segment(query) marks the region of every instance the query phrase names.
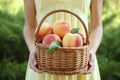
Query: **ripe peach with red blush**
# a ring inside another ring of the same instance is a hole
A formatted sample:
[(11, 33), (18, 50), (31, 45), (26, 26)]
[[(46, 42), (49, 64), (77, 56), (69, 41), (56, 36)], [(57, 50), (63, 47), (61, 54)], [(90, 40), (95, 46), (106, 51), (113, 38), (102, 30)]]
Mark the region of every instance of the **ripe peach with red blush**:
[(57, 41), (61, 42), (61, 40), (59, 36), (55, 34), (48, 34), (50, 35), (46, 35), (44, 38), (42, 42), (42, 46), (43, 44), (44, 46), (49, 47), (49, 46), (53, 41)]
[(40, 28), (39, 32), (38, 33), (38, 37), (39, 41), (42, 41), (45, 36), (52, 33), (53, 31), (52, 27), (49, 23), (45, 22), (44, 22)]
[(62, 43), (64, 48), (65, 47), (78, 47), (83, 46), (83, 41), (82, 36), (77, 33), (73, 34), (74, 33), (67, 33), (63, 38)]
[(53, 28), (53, 33), (56, 34), (62, 38), (64, 37), (64, 35), (68, 33), (69, 31), (70, 33), (70, 26), (68, 22), (64, 20), (59, 20), (55, 22)]

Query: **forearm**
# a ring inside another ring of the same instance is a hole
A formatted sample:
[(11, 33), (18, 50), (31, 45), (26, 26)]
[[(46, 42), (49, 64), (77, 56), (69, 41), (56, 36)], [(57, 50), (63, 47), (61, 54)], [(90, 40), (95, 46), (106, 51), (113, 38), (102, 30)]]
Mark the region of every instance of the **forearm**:
[(34, 35), (36, 24), (36, 11), (35, 7), (34, 0), (24, 0), (24, 11), (25, 23), (23, 32), (24, 38), (30, 52), (35, 48), (34, 41)]
[(25, 41), (30, 52), (35, 48), (34, 41), (34, 36), (35, 28), (34, 27), (30, 27), (27, 25), (25, 25), (24, 28), (23, 33)]
[(103, 0), (92, 0), (91, 2), (90, 13), (91, 11), (90, 24), (90, 52), (95, 53), (97, 52), (95, 51), (97, 51), (102, 39), (103, 30), (102, 25), (102, 8)]
[(95, 53), (97, 53), (95, 52), (99, 49), (98, 48), (100, 45), (102, 38), (103, 32), (102, 25), (95, 27), (90, 31), (90, 52)]

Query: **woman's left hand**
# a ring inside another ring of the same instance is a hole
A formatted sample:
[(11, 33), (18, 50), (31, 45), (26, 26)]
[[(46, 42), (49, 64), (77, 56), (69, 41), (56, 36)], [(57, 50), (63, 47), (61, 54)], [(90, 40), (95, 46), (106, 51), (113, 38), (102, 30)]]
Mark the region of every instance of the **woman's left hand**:
[(96, 57), (95, 53), (90, 52), (89, 55), (90, 53), (90, 61), (88, 63), (89, 66), (87, 71), (81, 74), (90, 74), (92, 71), (93, 73), (93, 71), (95, 67), (95, 55)]

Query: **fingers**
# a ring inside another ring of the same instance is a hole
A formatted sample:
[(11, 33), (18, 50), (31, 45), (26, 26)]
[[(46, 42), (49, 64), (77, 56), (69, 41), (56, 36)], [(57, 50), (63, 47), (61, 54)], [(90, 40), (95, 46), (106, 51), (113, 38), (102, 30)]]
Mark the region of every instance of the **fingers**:
[(86, 73), (86, 74), (90, 74), (94, 69), (95, 65), (94, 67), (94, 62), (89, 62), (89, 67)]
[(37, 64), (35, 63), (31, 64), (30, 62), (30, 68), (36, 72), (39, 73), (43, 72), (37, 68)]
[(93, 54), (90, 54), (90, 60), (88, 64), (88, 70), (87, 71), (82, 73), (83, 74), (89, 74), (94, 70), (95, 66), (95, 58)]
[(37, 64), (37, 60), (35, 54), (30, 54), (29, 59), (29, 64), (31, 69), (38, 73), (39, 73), (43, 72), (39, 69), (38, 70)]

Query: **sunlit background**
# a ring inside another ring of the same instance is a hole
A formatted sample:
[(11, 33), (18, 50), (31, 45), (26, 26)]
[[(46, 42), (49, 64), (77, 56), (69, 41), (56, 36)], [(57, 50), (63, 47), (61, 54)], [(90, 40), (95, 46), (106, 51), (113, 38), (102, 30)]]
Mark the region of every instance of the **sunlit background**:
[[(24, 41), (23, 34), (24, 17), (23, 8), (23, 0), (0, 0), (0, 80), (24, 80), (27, 65), (28, 55), (28, 51)], [(103, 24), (104, 30), (102, 42), (98, 51), (97, 54), (98, 61), (101, 75), (102, 80), (120, 80), (120, 39), (120, 14), (120, 10), (119, 6), (120, 4), (120, 0), (104, 0), (103, 13), (102, 20), (103, 18)]]

